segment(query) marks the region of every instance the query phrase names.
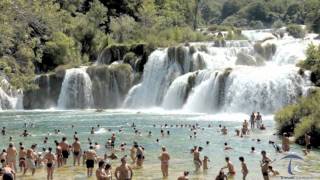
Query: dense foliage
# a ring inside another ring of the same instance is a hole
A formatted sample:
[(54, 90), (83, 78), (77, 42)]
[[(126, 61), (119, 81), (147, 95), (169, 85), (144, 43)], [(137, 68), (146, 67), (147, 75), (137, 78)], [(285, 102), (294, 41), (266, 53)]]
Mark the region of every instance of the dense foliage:
[(209, 0), (201, 0), (200, 5), (201, 23), (208, 25), (213, 24), (219, 24), (250, 28), (263, 28), (277, 26), (287, 24), (306, 24), (314, 31), (320, 33), (320, 1), (318, 0), (266, 0), (219, 0), (215, 1)]
[[(208, 40), (209, 37), (195, 30), (203, 26), (209, 26), (211, 30), (224, 30), (237, 33), (229, 33), (228, 39), (242, 39), (239, 28), (250, 28), (279, 27), (285, 24), (307, 24), (309, 28), (316, 32), (320, 32), (320, 1), (316, 0), (303, 1), (299, 0), (189, 0), (74, 0), (1, 0), (0, 5), (1, 14), (0, 19), (0, 56), (1, 60), (0, 69), (0, 74), (5, 74), (16, 88), (29, 88), (35, 74), (44, 73), (51, 71), (57, 68), (62, 69), (90, 63), (96, 60), (101, 50), (112, 44), (150, 44), (154, 47), (167, 46), (190, 41), (199, 41)], [(291, 32), (300, 36), (301, 32), (294, 25)]]
[[(320, 137), (320, 90), (316, 90), (309, 95), (309, 96), (301, 98), (296, 104), (290, 105), (277, 112), (275, 118), (277, 122), (278, 126), (279, 134), (282, 134), (284, 132), (292, 132), (297, 139), (297, 142), (303, 144), (303, 141), (302, 141), (304, 133), (309, 132), (314, 139), (319, 139)], [(307, 51), (307, 56), (306, 60), (299, 64), (303, 68), (312, 71), (311, 80), (318, 86), (320, 86), (320, 47), (311, 44)], [(313, 141), (313, 145), (320, 146), (320, 141)]]
[[(319, 90), (312, 93), (307, 97), (301, 98), (297, 104), (293, 104), (286, 107), (281, 110), (276, 114), (275, 118), (277, 122), (279, 135), (285, 132), (291, 133), (295, 136), (299, 144), (303, 144), (303, 138), (305, 133), (309, 133), (314, 140), (320, 138), (320, 108), (318, 108), (320, 104), (320, 92)], [(320, 146), (320, 141), (314, 141), (311, 143), (315, 146)]]
[(58, 68), (67, 68), (89, 63), (96, 60), (98, 55), (102, 49), (111, 44), (120, 43), (151, 43), (157, 46), (166, 46), (172, 44), (189, 41), (197, 41), (204, 40), (206, 37), (192, 30), (195, 8), (195, 1), (183, 0), (168, 0), (162, 1), (144, 0), (110, 0), (106, 1), (102, 0), (76, 0), (72, 1), (66, 0), (2, 0), (0, 4), (1, 13), (0, 18), (1, 23), (0, 30), (0, 74), (5, 75), (16, 88), (30, 88), (35, 74), (48, 72)]

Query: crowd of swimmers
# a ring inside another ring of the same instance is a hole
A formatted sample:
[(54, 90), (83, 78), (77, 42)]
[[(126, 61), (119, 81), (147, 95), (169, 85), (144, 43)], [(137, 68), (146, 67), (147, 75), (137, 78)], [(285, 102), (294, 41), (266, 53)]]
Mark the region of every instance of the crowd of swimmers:
[[(116, 148), (117, 137), (116, 133), (112, 133), (111, 137), (107, 139), (105, 146), (111, 152), (110, 156), (106, 153), (100, 157), (96, 151), (101, 148), (98, 143), (93, 143), (89, 137), (88, 142), (89, 146), (88, 150), (83, 150), (77, 131), (73, 133), (73, 143), (68, 143), (67, 137), (62, 137), (61, 141), (54, 140), (55, 147), (43, 148), (41, 152), (37, 152), (38, 144), (33, 144), (28, 148), (20, 141), (18, 149), (13, 142), (13, 138), (9, 137), (10, 142), (7, 149), (3, 149), (0, 155), (1, 165), (0, 174), (3, 180), (12, 180), (16, 179), (16, 172), (20, 171), (24, 175), (30, 170), (32, 175), (35, 175), (36, 169), (44, 165), (47, 170), (47, 179), (52, 180), (55, 168), (64, 167), (67, 163), (71, 153), (73, 157), (73, 166), (79, 166), (84, 165), (87, 169), (87, 176), (90, 177), (95, 175), (97, 180), (110, 180), (114, 179), (123, 180), (129, 180), (134, 176), (134, 172), (131, 166), (133, 165), (138, 168), (143, 166), (145, 159), (145, 148), (134, 141), (131, 149), (129, 147), (131, 163), (128, 163), (128, 158), (126, 155), (120, 158), (116, 155), (117, 151), (125, 152), (127, 144), (121, 142), (119, 148)], [(244, 120), (241, 128), (235, 130), (235, 135), (241, 138), (245, 136), (250, 136), (250, 131), (256, 128), (260, 130), (265, 130), (266, 128), (262, 122), (262, 117), (260, 113), (252, 113), (249, 120)], [(202, 168), (204, 172), (209, 169), (208, 165), (210, 161), (208, 155), (202, 158), (201, 154), (203, 147), (199, 146), (195, 146), (189, 151), (193, 156), (193, 160), (196, 172), (199, 172)], [(270, 176), (278, 176), (279, 172), (272, 167), (273, 162), (267, 155), (266, 151), (262, 149), (261, 154), (262, 158), (260, 162), (261, 172), (263, 179), (268, 180)], [(218, 180), (224, 180), (236, 176), (236, 168), (229, 157), (225, 157), (225, 166), (221, 167), (215, 179)], [(162, 129), (172, 127), (189, 128), (191, 132), (190, 138), (196, 138), (198, 130), (202, 129), (198, 123), (192, 124), (161, 125), (160, 136), (171, 135), (169, 130), (165, 131)], [(162, 146), (159, 158), (162, 175), (165, 178), (169, 176), (169, 164), (171, 157), (166, 147)], [(268, 142), (274, 148), (277, 153), (290, 152), (290, 137), (288, 133), (284, 133), (282, 139), (282, 147), (272, 140)], [(249, 173), (249, 169), (243, 156), (239, 156), (241, 167), (242, 179), (246, 179)], [(304, 138), (306, 147), (303, 151), (306, 155), (311, 151), (311, 136), (306, 133)], [(220, 124), (217, 131), (223, 136), (228, 135), (228, 128)], [(113, 170), (109, 160), (115, 160), (120, 159), (120, 165)], [(187, 180), (189, 176), (189, 171), (185, 171), (176, 179), (181, 180)], [(131, 126), (136, 135), (141, 135), (141, 131), (139, 131), (133, 122)], [(233, 149), (226, 141), (224, 144), (224, 151), (232, 151)], [(20, 136), (27, 137), (32, 135), (25, 129)], [(3, 127), (1, 131), (2, 136), (6, 136), (6, 127)], [(90, 133), (95, 135), (95, 127), (91, 127)], [(48, 144), (48, 137), (44, 137), (43, 144)], [(250, 153), (255, 153), (255, 147), (251, 147)], [(53, 133), (59, 134), (61, 130), (55, 129)], [(152, 132), (148, 131), (147, 136), (152, 137)], [(252, 139), (260, 143), (261, 139)], [(206, 141), (206, 145), (210, 145), (210, 141)], [(209, 123), (208, 128), (213, 128)], [(119, 132), (124, 131), (120, 127)], [(74, 124), (71, 129), (75, 129)], [(100, 128), (99, 124), (96, 128)], [(159, 142), (158, 138), (155, 142)], [(95, 163), (97, 166), (95, 170)]]

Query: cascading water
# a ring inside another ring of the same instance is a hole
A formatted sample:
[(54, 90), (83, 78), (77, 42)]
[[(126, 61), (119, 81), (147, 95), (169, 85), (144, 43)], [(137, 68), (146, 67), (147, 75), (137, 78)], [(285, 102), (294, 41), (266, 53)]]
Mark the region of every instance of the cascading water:
[(0, 110), (15, 109), (22, 109), (22, 99), (23, 95), (22, 91), (13, 89), (7, 80), (3, 79), (0, 82)]
[[(243, 112), (260, 111), (266, 113), (271, 113), (285, 105), (296, 101), (298, 97), (307, 93), (308, 88), (312, 85), (310, 81), (308, 72), (301, 73), (295, 64), (304, 59), (306, 49), (310, 43), (318, 43), (320, 41), (296, 39), (289, 37), (282, 39), (276, 39), (277, 36), (268, 31), (258, 32), (250, 31), (243, 34), (249, 36), (250, 41), (227, 41), (225, 47), (214, 47), (214, 43), (191, 43), (191, 46), (185, 47), (178, 47), (183, 53), (176, 50), (176, 54), (172, 56), (172, 48), (162, 49), (157, 50), (151, 54), (145, 68), (142, 82), (131, 89), (125, 102), (125, 107), (134, 108), (148, 108), (158, 106), (168, 109), (181, 109), (190, 112), (206, 112), (210, 113), (219, 112)], [(201, 68), (194, 68), (199, 64), (198, 59), (201, 59)]]
[(93, 103), (92, 87), (92, 83), (90, 78), (86, 71), (86, 67), (82, 67), (80, 68), (75, 68), (66, 70), (66, 72), (62, 85), (61, 90), (58, 101), (58, 108), (63, 109), (78, 109), (89, 108), (93, 106), (94, 102)]

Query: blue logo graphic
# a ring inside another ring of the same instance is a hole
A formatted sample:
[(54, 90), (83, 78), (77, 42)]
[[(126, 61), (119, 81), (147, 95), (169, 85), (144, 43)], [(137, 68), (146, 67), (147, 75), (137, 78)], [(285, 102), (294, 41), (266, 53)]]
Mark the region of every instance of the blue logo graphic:
[(290, 159), (288, 166), (288, 172), (290, 175), (294, 175), (294, 173), (292, 171), (292, 159), (304, 160), (303, 159), (303, 158), (295, 154), (291, 154), (287, 155), (280, 159)]

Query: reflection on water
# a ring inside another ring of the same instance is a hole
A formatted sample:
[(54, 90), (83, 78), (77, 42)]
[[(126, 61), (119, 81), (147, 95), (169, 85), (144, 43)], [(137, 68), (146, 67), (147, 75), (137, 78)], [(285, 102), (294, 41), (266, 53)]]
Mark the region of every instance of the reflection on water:
[[(261, 158), (259, 151), (266, 150), (271, 158), (276, 160), (273, 164), (274, 169), (278, 170), (282, 175), (286, 176), (288, 160), (280, 160), (283, 155), (274, 153), (273, 147), (268, 144), (269, 139), (279, 143), (278, 139), (274, 134), (274, 123), (271, 116), (266, 116), (264, 122), (267, 127), (265, 132), (254, 130), (249, 137), (240, 138), (235, 136), (234, 130), (241, 127), (241, 122), (246, 116), (242, 114), (216, 115), (171, 113), (160, 112), (154, 113), (150, 112), (146, 113), (142, 111), (138, 113), (131, 111), (109, 111), (98, 113), (93, 110), (91, 111), (38, 111), (0, 112), (0, 126), (6, 126), (8, 130), (6, 139), (1, 137), (0, 142), (0, 148), (6, 148), (9, 141), (9, 136), (13, 136), (13, 140), (17, 146), (18, 142), (23, 142), (27, 148), (33, 143), (37, 143), (39, 152), (44, 146), (42, 143), (45, 136), (49, 136), (49, 144), (45, 147), (52, 146), (55, 139), (60, 141), (63, 135), (67, 136), (71, 144), (74, 131), (78, 132), (84, 150), (88, 149), (88, 143), (87, 138), (90, 137), (92, 141), (101, 144), (101, 148), (97, 151), (101, 157), (106, 151), (104, 144), (114, 131), (117, 135), (116, 147), (122, 142), (126, 142), (128, 146), (125, 152), (117, 152), (118, 158), (129, 153), (129, 149), (134, 140), (145, 147), (146, 151), (146, 158), (144, 168), (134, 170), (134, 179), (162, 179), (158, 157), (162, 146), (166, 146), (171, 155), (169, 179), (175, 179), (185, 170), (190, 171), (190, 179), (213, 179), (221, 168), (225, 163), (224, 158), (228, 155), (236, 168), (237, 174), (235, 179), (241, 179), (241, 174), (239, 156), (244, 156), (250, 172), (247, 179), (262, 179), (260, 172), (259, 162)], [(297, 175), (313, 177), (319, 176), (320, 164), (319, 165), (320, 156), (318, 152), (314, 152), (303, 161), (294, 161), (293, 166)], [(195, 174), (190, 149), (196, 145), (202, 146), (204, 149), (200, 156), (208, 156), (211, 161), (209, 164), (209, 171), (196, 173)], [(71, 167), (71, 158), (69, 161), (70, 165), (63, 168), (56, 169), (55, 179), (86, 179), (86, 170), (82, 167)], [(197, 123), (205, 130), (199, 130), (196, 138), (189, 139), (191, 133), (189, 128), (177, 128), (175, 124), (194, 124)], [(19, 136), (24, 128), (24, 123), (34, 123), (35, 127), (28, 129), (32, 134), (31, 137), (24, 138)], [(20, 174), (18, 175), (19, 179), (46, 179), (45, 169), (38, 169), (35, 177), (27, 176), (22, 178)], [(229, 130), (229, 135), (223, 136), (217, 132), (219, 124), (227, 126)], [(163, 137), (160, 136), (160, 125), (168, 124), (170, 126), (164, 130), (169, 130), (171, 135)], [(142, 136), (135, 135), (133, 129), (129, 126), (134, 122), (142, 133)], [(224, 142), (229, 142), (227, 143), (235, 149), (231, 151), (223, 151)], [(293, 145), (292, 151), (302, 156), (301, 147)], [(99, 124), (101, 129), (96, 128), (96, 134), (90, 135), (90, 128)], [(249, 151), (252, 146), (256, 147), (257, 154), (250, 154)], [(54, 129), (60, 129), (62, 134), (58, 135), (54, 135)], [(113, 169), (119, 164), (118, 160), (112, 161)], [(152, 131), (152, 137), (147, 136), (147, 131)], [(251, 139), (262, 139), (260, 143)], [(160, 142), (156, 143), (156, 138), (160, 138)], [(206, 141), (210, 141), (210, 145), (206, 145)], [(210, 123), (213, 128), (207, 128)], [(123, 128), (122, 132), (117, 131), (121, 128)], [(74, 130), (70, 127), (74, 125)], [(112, 129), (111, 133), (107, 129)], [(156, 127), (152, 126), (156, 123)]]

